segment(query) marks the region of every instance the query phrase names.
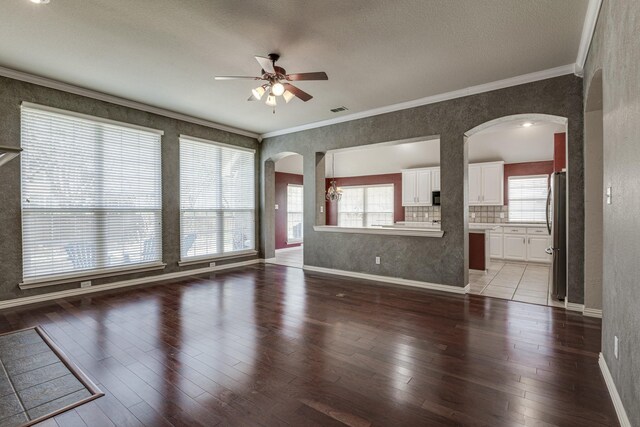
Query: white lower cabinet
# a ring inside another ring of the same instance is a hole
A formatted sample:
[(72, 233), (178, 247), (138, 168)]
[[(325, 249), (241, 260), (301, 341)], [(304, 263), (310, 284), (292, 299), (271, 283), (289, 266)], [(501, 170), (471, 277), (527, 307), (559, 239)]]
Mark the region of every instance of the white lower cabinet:
[(503, 235), (492, 232), (490, 234), (490, 258), (497, 258), (501, 259), (504, 257), (503, 246)]
[(505, 234), (503, 239), (504, 247), (504, 259), (526, 261), (527, 257), (526, 242), (526, 237), (523, 235)]
[(531, 261), (540, 262), (551, 262), (551, 256), (544, 251), (550, 246), (550, 240), (548, 236), (529, 236), (527, 243), (527, 260)]

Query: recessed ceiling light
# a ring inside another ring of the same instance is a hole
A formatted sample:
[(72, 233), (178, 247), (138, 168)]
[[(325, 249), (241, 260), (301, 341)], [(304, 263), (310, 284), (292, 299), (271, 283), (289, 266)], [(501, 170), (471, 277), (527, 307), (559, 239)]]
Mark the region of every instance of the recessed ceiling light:
[(529, 127), (533, 126), (533, 123), (531, 122), (526, 122), (521, 125), (526, 128)]
[(38, 4), (46, 4), (50, 3), (50, 0), (29, 0), (33, 3)]

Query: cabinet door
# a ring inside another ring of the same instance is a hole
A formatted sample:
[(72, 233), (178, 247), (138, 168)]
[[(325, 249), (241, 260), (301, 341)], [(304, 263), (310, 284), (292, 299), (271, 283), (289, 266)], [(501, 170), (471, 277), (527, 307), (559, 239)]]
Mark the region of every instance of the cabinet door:
[(490, 238), (490, 258), (502, 259), (504, 255), (503, 254), (503, 234), (495, 234), (491, 231)]
[(477, 165), (469, 165), (468, 172), (469, 203), (469, 205), (481, 205), (482, 185), (482, 170), (481, 166)]
[(431, 170), (417, 170), (417, 200), (420, 205), (425, 206), (431, 206), (432, 204), (431, 174)]
[(551, 255), (548, 255), (545, 251), (550, 245), (550, 240), (548, 236), (528, 236), (527, 253), (527, 261), (544, 262), (548, 263), (551, 262)]
[(417, 175), (416, 171), (402, 171), (402, 206), (414, 206), (417, 202)]
[(431, 175), (432, 183), (432, 190), (435, 191), (439, 191), (441, 190), (440, 183), (440, 168), (437, 168), (432, 170), (432, 177)]
[(515, 260), (519, 260), (523, 261), (526, 260), (527, 251), (526, 250), (526, 237), (523, 235), (516, 235), (504, 234), (503, 242), (504, 244), (504, 259)]
[(503, 178), (503, 165), (501, 164), (482, 165), (482, 193), (481, 197), (483, 205), (504, 205), (503, 194), (504, 183)]

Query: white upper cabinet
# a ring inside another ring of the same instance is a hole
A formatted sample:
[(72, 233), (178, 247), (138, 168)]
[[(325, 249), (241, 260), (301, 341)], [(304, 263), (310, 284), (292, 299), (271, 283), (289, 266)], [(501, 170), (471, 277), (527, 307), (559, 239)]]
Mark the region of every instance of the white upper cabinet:
[(469, 164), (469, 205), (504, 205), (504, 162), (491, 162), (489, 163)]
[[(402, 201), (403, 206), (432, 206), (432, 191), (439, 191), (440, 179), (439, 168), (421, 168), (419, 169), (410, 169), (402, 171)], [(437, 190), (433, 187), (437, 178)], [(433, 173), (437, 170), (437, 176)]]

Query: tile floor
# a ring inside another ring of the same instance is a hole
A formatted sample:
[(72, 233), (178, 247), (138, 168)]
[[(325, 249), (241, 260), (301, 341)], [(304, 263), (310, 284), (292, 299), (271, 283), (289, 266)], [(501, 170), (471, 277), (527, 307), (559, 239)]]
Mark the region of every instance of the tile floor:
[(303, 252), (302, 245), (298, 247), (279, 249), (275, 251), (276, 255), (275, 257), (275, 261), (272, 261), (273, 264), (283, 265), (291, 267), (302, 268), (303, 266)]
[(469, 275), (470, 287), (470, 293), (493, 297), (542, 305), (562, 305), (562, 303), (551, 300), (549, 296), (549, 273), (550, 265), (530, 263), (504, 262), (496, 260), (491, 262), (489, 269), (486, 273), (477, 271), (470, 271)]

